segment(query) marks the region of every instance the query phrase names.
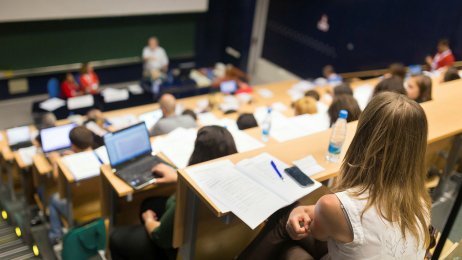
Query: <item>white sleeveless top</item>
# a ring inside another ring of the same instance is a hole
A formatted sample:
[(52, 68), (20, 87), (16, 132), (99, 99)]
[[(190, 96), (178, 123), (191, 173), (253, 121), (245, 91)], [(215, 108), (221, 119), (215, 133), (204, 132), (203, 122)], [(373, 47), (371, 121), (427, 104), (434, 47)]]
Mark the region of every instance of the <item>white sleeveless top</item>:
[[(367, 199), (360, 199), (353, 197), (346, 191), (335, 194), (341, 202), (350, 221), (354, 236), (353, 242), (347, 243), (343, 243), (335, 241), (331, 239), (328, 240), (328, 252), (327, 259), (419, 259), (423, 259), (426, 251), (423, 245), (423, 236), (419, 245), (417, 241), (410, 233), (406, 233), (406, 240), (402, 236), (399, 226), (382, 219), (374, 206), (368, 209), (361, 218), (361, 214), (367, 202)], [(367, 198), (364, 194), (360, 197)]]

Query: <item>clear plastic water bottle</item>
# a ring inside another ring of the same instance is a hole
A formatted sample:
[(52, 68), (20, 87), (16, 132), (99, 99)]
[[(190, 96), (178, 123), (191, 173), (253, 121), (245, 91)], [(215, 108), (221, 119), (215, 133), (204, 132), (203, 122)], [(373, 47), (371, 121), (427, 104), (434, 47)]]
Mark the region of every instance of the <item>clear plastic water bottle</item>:
[(267, 114), (265, 118), (261, 124), (262, 134), (262, 139), (265, 143), (266, 142), (270, 139), (269, 138), (271, 127), (271, 115), (272, 109), (270, 108), (267, 109)]
[(347, 129), (346, 127), (347, 123), (348, 111), (344, 110), (340, 110), (339, 117), (332, 128), (332, 131), (329, 143), (328, 152), (326, 159), (331, 162), (338, 162), (341, 152), (342, 147), (346, 137), (346, 133)]

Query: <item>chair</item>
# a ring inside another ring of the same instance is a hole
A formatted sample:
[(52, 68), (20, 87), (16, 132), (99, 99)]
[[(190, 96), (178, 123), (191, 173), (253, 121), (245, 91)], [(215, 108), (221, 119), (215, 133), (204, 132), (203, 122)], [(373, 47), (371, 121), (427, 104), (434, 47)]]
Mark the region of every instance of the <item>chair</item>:
[(61, 96), (61, 92), (58, 79), (56, 78), (52, 78), (48, 80), (47, 85), (47, 90), (50, 98), (59, 97)]
[(106, 230), (105, 223), (103, 219), (98, 219), (84, 226), (72, 229), (64, 236), (63, 243), (62, 259), (67, 260), (73, 260), (88, 259), (99, 255), (99, 251), (105, 250), (106, 246)]

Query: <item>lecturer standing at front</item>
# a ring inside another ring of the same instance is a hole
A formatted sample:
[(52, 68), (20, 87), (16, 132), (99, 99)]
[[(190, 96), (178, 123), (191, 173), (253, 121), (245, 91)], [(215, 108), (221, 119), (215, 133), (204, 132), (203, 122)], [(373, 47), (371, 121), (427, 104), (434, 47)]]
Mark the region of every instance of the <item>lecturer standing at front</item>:
[(159, 46), (157, 37), (150, 37), (148, 41), (148, 45), (143, 50), (142, 56), (144, 61), (144, 76), (148, 77), (152, 77), (153, 74), (158, 74), (167, 72), (169, 60), (165, 51), (162, 47)]

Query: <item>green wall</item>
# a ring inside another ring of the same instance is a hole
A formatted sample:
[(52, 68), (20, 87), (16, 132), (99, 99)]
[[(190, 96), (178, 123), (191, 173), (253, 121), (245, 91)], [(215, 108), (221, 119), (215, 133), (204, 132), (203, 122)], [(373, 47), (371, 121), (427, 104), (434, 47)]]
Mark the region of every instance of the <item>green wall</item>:
[(147, 38), (152, 35), (158, 36), (160, 43), (166, 50), (169, 57), (181, 57), (194, 55), (194, 48), (197, 14), (177, 14), (175, 15), (163, 15), (128, 17), (45, 21), (12, 23), (0, 23), (0, 70), (10, 70), (76, 63), (85, 61), (100, 60), (141, 56), (142, 49), (146, 44)]

